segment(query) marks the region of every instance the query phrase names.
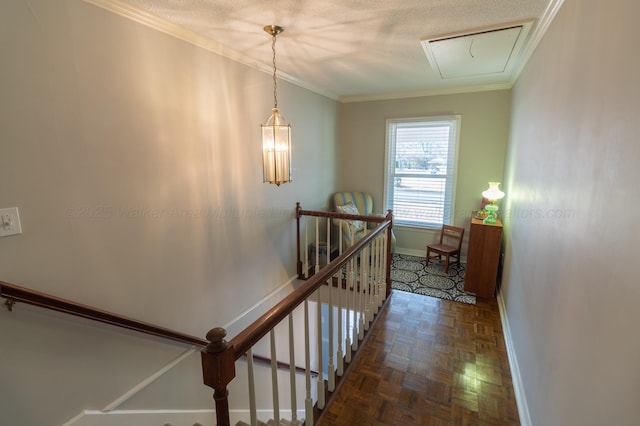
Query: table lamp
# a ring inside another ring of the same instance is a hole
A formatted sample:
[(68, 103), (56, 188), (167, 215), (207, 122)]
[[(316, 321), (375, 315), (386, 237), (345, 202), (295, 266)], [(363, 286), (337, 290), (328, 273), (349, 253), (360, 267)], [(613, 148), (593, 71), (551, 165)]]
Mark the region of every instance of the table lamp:
[(485, 205), (485, 209), (488, 213), (487, 217), (483, 221), (484, 224), (497, 224), (497, 212), (499, 208), (496, 203), (498, 200), (502, 199), (506, 194), (499, 189), (500, 182), (489, 182), (489, 188), (482, 192), (482, 196), (488, 200), (489, 200), (489, 204)]

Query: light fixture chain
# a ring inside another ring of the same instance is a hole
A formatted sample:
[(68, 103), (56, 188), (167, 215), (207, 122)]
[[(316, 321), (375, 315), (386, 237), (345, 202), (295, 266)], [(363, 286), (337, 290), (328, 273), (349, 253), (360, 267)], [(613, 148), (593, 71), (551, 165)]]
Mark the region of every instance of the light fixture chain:
[(272, 37), (272, 41), (273, 61), (273, 71), (274, 93), (274, 108), (278, 108), (277, 99), (277, 88), (276, 67), (276, 51), (275, 47), (276, 41), (276, 34), (274, 33)]

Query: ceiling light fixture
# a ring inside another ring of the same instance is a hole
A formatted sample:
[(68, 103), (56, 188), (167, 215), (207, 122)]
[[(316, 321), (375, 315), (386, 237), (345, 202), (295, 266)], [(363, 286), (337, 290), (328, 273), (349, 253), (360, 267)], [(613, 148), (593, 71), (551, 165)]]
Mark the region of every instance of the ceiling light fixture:
[(283, 183), (291, 182), (291, 125), (286, 123), (285, 119), (280, 113), (278, 108), (277, 97), (276, 58), (276, 36), (284, 31), (284, 28), (274, 25), (267, 25), (262, 29), (272, 36), (273, 65), (274, 105), (271, 116), (267, 119), (266, 123), (261, 125), (262, 131), (263, 159), (263, 181), (279, 185)]

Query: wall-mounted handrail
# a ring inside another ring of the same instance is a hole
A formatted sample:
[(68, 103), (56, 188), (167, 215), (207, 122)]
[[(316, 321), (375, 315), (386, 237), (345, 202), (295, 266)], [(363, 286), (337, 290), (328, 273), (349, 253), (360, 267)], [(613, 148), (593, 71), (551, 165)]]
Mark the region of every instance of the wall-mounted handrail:
[[(5, 282), (0, 281), (0, 297), (5, 298), (5, 305), (11, 311), (15, 303), (19, 302), (62, 313), (95, 321), (161, 338), (202, 348), (206, 347), (209, 342), (200, 338), (116, 314), (37, 291)], [(253, 360), (261, 364), (271, 364), (271, 359), (253, 354)], [(277, 365), (278, 369), (286, 370), (290, 369), (290, 364), (278, 361)], [(305, 372), (304, 368), (295, 365), (295, 371), (301, 374)], [(312, 371), (313, 375), (317, 376), (318, 372)]]
[(154, 336), (199, 347), (205, 347), (209, 342), (200, 338), (116, 314), (36, 291), (0, 281), (0, 296), (7, 299), (6, 304), (9, 309), (16, 301), (87, 319), (116, 326)]

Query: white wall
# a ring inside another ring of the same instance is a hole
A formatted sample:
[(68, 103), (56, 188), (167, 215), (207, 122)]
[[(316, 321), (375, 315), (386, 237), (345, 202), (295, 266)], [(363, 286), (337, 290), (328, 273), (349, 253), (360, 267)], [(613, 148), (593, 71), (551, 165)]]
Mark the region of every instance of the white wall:
[[(458, 171), (456, 187), (454, 225), (469, 227), (470, 212), (479, 208), (481, 201), (481, 192), (488, 188), (488, 181), (502, 181), (509, 129), (511, 90), (498, 90), (494, 91), (340, 104), (340, 190), (362, 190), (372, 193), (377, 213), (383, 213), (386, 120), (390, 118), (448, 115), (461, 114), (460, 144), (458, 156)], [(424, 252), (426, 244), (433, 241), (436, 233), (410, 228), (395, 227), (398, 250)]]
[(637, 23), (640, 4), (632, 0), (605, 2), (594, 0), (566, 0), (514, 87), (512, 125), (505, 180), (509, 213), (506, 223), (506, 253), (502, 292), (532, 425), (640, 425), (638, 405), (640, 398), (640, 343), (637, 338), (640, 319), (640, 287), (635, 263), (640, 252), (640, 200), (639, 179), (640, 90), (638, 84), (640, 28)]
[[(285, 82), (278, 82), (279, 106), (293, 126), (293, 182), (279, 187), (262, 183), (259, 124), (267, 118), (273, 105), (271, 76), (78, 0), (8, 0), (0, 3), (0, 55), (0, 207), (19, 206), (24, 234), (0, 239), (0, 280), (6, 281), (202, 337), (210, 328), (226, 324), (295, 275), (295, 238), (293, 214), (296, 200), (306, 208), (324, 207), (335, 186), (337, 104), (331, 100)], [(146, 339), (137, 339), (126, 362), (110, 358), (120, 340), (105, 335), (106, 355), (83, 343), (82, 333), (57, 328), (57, 316), (40, 329), (36, 317), (48, 318), (45, 313), (2, 313), (3, 318), (13, 315), (14, 321), (0, 321), (2, 362), (0, 394), (13, 396), (0, 399), (0, 414), (11, 424), (57, 424), (77, 414), (81, 408), (99, 409), (186, 349), (161, 343), (157, 360), (136, 367), (148, 351)], [(31, 400), (36, 388), (50, 399), (46, 410), (37, 410)], [(57, 372), (47, 381), (38, 379), (51, 369), (73, 375), (67, 381)], [(54, 349), (36, 344), (46, 334)], [(77, 369), (78, 359), (89, 359), (90, 367)], [(21, 325), (12, 325), (19, 314), (28, 317)], [(202, 388), (208, 402), (211, 391)], [(28, 341), (18, 333), (30, 333)], [(98, 392), (89, 383), (100, 384)], [(93, 371), (99, 364), (104, 372)]]

